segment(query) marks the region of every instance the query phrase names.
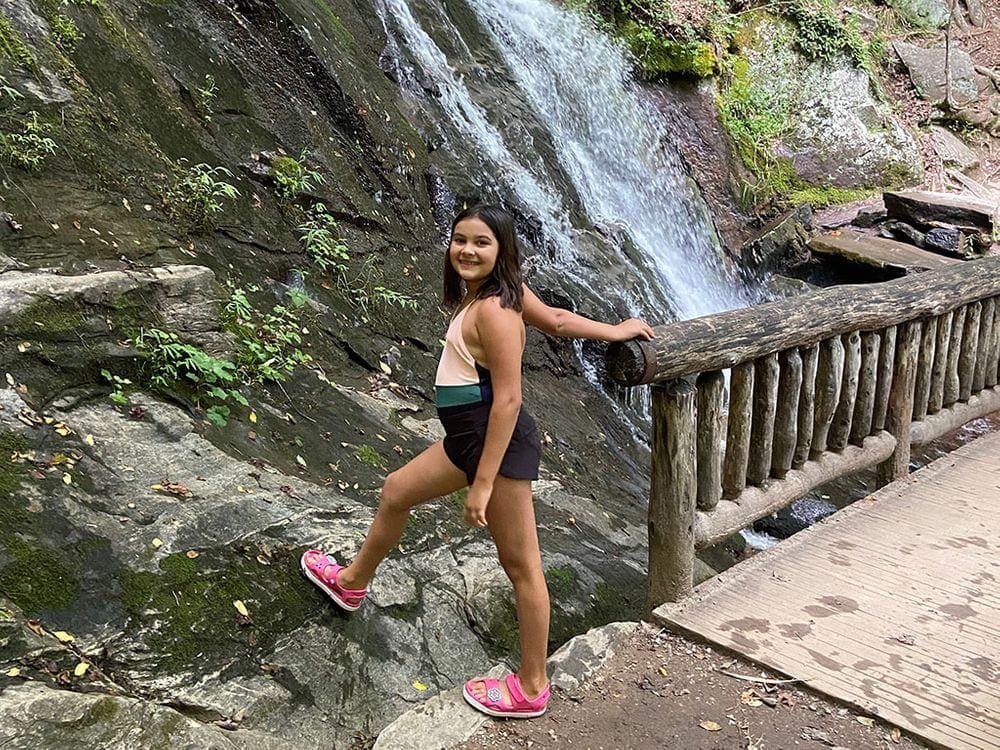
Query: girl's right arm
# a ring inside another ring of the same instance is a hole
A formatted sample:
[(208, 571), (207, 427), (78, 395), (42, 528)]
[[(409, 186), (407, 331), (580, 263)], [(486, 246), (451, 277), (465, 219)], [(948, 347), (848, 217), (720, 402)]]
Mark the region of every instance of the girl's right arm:
[(523, 290), (523, 316), (524, 322), (550, 335), (559, 337), (582, 338), (610, 341), (625, 341), (637, 338), (650, 339), (654, 337), (653, 329), (644, 321), (637, 319), (629, 319), (614, 325), (598, 322), (564, 309), (551, 307), (542, 302), (525, 284)]

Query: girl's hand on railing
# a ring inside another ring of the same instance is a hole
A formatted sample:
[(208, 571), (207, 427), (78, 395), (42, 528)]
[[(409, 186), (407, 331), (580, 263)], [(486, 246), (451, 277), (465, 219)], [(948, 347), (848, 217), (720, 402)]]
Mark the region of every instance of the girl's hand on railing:
[(638, 338), (645, 340), (653, 339), (655, 335), (651, 326), (642, 320), (633, 318), (621, 322), (614, 326), (614, 336), (613, 341), (626, 341)]

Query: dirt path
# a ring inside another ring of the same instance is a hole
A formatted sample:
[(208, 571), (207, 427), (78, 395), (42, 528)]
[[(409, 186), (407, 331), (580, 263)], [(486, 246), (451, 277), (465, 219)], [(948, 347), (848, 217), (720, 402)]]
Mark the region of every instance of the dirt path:
[(741, 659), (646, 625), (617, 653), (597, 676), (572, 693), (556, 693), (545, 716), (531, 721), (499, 721), (488, 724), (461, 747), (470, 750), (497, 748), (575, 748), (579, 750), (807, 750), (829, 748), (856, 750), (916, 749), (925, 747), (887, 726), (793, 683), (766, 686), (725, 674), (776, 678)]

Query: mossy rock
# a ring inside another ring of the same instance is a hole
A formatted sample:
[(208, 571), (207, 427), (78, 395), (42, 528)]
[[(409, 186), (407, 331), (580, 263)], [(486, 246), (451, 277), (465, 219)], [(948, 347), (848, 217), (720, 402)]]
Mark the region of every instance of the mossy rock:
[(716, 72), (718, 60), (712, 45), (703, 41), (681, 41), (652, 36), (648, 30), (633, 21), (629, 21), (620, 27), (619, 33), (635, 57), (643, 73), (650, 77), (677, 75), (697, 77), (708, 77)]

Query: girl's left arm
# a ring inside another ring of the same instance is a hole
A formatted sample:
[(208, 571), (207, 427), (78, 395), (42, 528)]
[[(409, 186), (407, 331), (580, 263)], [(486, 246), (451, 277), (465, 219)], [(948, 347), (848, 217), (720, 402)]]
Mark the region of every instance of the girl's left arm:
[(653, 329), (644, 321), (636, 318), (626, 320), (614, 325), (598, 322), (564, 309), (551, 307), (542, 302), (525, 284), (523, 290), (523, 321), (551, 336), (594, 339), (608, 341), (627, 341), (635, 338), (650, 339), (654, 337)]

